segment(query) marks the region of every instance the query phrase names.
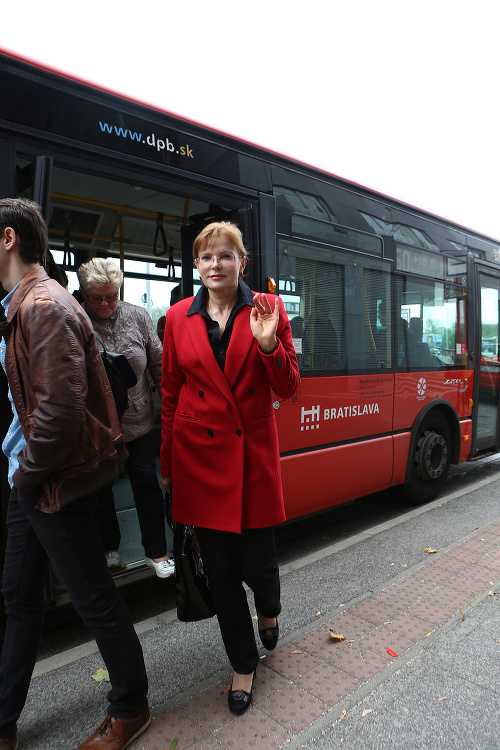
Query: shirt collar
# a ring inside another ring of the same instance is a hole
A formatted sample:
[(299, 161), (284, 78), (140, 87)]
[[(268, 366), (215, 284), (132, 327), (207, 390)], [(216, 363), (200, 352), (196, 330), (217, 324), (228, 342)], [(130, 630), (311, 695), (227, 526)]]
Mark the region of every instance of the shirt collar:
[(19, 282), (0, 302), (2, 305), (4, 309), (6, 314), (7, 314), (10, 301), (11, 301), (14, 294), (21, 282)]
[[(207, 288), (202, 285), (194, 298), (192, 303), (186, 315), (188, 317), (198, 313), (203, 315), (205, 308), (206, 297), (208, 293)], [(235, 306), (239, 307), (246, 305), (254, 308), (253, 297), (253, 292), (241, 279), (238, 283), (238, 297)]]

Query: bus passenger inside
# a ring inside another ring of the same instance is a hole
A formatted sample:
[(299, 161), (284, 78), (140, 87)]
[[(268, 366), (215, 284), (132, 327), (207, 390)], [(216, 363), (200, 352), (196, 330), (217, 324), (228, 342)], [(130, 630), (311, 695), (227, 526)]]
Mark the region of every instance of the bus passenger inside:
[[(377, 350), (383, 362), (391, 346), (390, 335), (390, 320), (387, 308), (387, 300), (381, 300), (378, 309), (378, 318), (382, 329), (377, 328), (376, 337), (376, 342)], [(399, 316), (396, 320), (395, 328), (396, 346), (396, 362), (398, 367), (404, 365), (406, 361), (408, 345), (408, 323), (403, 317)]]
[(390, 366), (391, 358), (391, 335), (390, 314), (388, 310), (387, 300), (382, 299), (378, 306), (377, 314), (380, 325), (374, 333), (374, 340), (378, 356), (379, 356), (381, 365), (386, 367)]
[(431, 354), (428, 344), (423, 341), (423, 319), (419, 317), (411, 317), (408, 332), (408, 338), (407, 357), (409, 366), (421, 368), (434, 368), (440, 366), (439, 360)]
[(299, 314), (290, 320), (290, 322), (294, 346), (300, 370), (303, 366), (303, 336), (304, 320)]
[(304, 319), (298, 315), (290, 320), (291, 329), (293, 338), (299, 339), (303, 339), (303, 329)]
[[(170, 307), (177, 303), (181, 298), (181, 283), (172, 289), (170, 297)], [(164, 331), (165, 329), (166, 315), (162, 315), (157, 322), (157, 333), (160, 340), (163, 345)]]
[(408, 323), (404, 318), (400, 317), (397, 321), (396, 326), (396, 347), (397, 365), (400, 366), (406, 362), (408, 347)]
[(304, 353), (309, 367), (313, 369), (339, 369), (341, 365), (337, 335), (329, 317), (329, 309), (328, 302), (324, 297), (314, 296), (313, 314), (304, 324)]

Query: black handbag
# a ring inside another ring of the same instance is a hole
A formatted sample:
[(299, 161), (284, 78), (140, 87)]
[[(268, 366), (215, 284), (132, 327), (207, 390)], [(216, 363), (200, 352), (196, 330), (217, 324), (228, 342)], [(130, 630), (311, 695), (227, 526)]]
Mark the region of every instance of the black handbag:
[(132, 367), (124, 355), (117, 353), (106, 351), (103, 342), (96, 336), (103, 349), (101, 356), (113, 395), (118, 416), (120, 421), (128, 405), (128, 389), (137, 384), (137, 377)]
[(200, 550), (195, 530), (192, 526), (176, 523), (172, 524), (174, 528), (173, 545), (173, 555), (175, 564), (177, 616), (180, 621), (185, 622), (195, 621), (210, 618), (215, 614), (215, 610), (207, 577), (204, 571)]

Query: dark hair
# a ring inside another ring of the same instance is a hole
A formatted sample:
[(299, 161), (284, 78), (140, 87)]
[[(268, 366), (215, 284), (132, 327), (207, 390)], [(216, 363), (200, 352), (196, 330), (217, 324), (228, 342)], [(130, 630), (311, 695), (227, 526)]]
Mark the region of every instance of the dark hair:
[(16, 232), (19, 243), (19, 257), (24, 263), (28, 264), (37, 262), (41, 264), (48, 249), (48, 235), (46, 223), (42, 215), (40, 206), (35, 201), (19, 198), (5, 198), (0, 200), (0, 237), (8, 226)]

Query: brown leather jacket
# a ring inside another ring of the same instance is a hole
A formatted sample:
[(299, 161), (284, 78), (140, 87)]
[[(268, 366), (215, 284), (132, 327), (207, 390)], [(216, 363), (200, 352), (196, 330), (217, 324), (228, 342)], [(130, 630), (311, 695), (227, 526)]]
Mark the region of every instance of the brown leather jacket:
[(19, 466), (13, 477), (15, 488), (30, 493), (41, 485), (44, 491), (37, 507), (46, 512), (53, 512), (73, 500), (90, 493), (113, 480), (117, 473), (117, 451), (122, 451), (122, 435), (111, 392), (89, 318), (75, 299), (40, 267), (27, 274), (14, 294), (9, 306), (7, 322), (1, 326), (6, 342), (6, 370), (13, 400), (27, 444), (18, 456)]

